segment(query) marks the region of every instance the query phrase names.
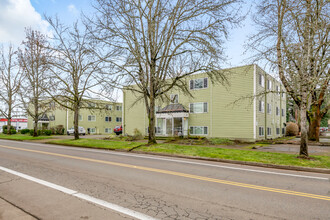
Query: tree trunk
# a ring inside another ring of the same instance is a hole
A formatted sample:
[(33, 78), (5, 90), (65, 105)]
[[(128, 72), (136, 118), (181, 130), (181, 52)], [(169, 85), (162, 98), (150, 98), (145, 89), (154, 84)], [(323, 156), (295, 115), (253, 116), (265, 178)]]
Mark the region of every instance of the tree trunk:
[(11, 105), (9, 105), (8, 117), (7, 130), (7, 134), (10, 135), (11, 135), (11, 118), (12, 120), (11, 113)]
[(150, 98), (149, 115), (149, 137), (148, 144), (157, 144), (155, 134), (155, 101), (153, 95), (151, 95)]
[(39, 117), (38, 106), (38, 102), (36, 98), (34, 105), (34, 126), (33, 137), (37, 137), (38, 135), (38, 123)]
[(309, 140), (320, 142), (319, 141), (320, 126), (322, 118), (319, 106), (317, 105), (312, 105), (311, 109), (311, 113), (309, 115), (309, 135), (308, 133)]
[(307, 123), (307, 115), (306, 117), (307, 109), (307, 105), (306, 101), (307, 97), (304, 97), (304, 93), (302, 96), (302, 100), (300, 110), (301, 128), (301, 140), (300, 149), (300, 153), (299, 153), (301, 157), (307, 157), (309, 156), (308, 151), (308, 142)]
[(74, 139), (77, 140), (79, 139), (78, 119), (79, 115), (79, 108), (77, 104), (75, 104), (74, 107)]

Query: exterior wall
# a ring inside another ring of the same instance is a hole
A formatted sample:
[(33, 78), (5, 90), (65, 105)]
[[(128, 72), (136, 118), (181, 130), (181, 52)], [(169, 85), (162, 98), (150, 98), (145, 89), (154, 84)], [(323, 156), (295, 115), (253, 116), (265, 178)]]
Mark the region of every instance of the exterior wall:
[[(286, 97), (284, 89), (282, 85), (276, 80), (271, 76), (264, 71), (259, 67), (257, 67), (256, 72), (256, 76), (257, 82), (256, 87), (257, 92), (256, 97), (257, 95), (256, 122), (256, 127), (257, 135), (256, 139), (271, 139), (283, 136), (282, 129), (286, 127), (282, 124), (286, 122)], [(259, 84), (259, 78), (261, 74), (264, 78), (264, 84), (263, 86)], [(258, 101), (263, 101), (263, 107), (264, 111), (262, 113), (259, 108), (260, 102)], [(267, 111), (267, 104), (271, 104), (271, 111), (269, 114)], [(272, 85), (271, 90), (267, 86), (267, 81), (270, 80)], [(264, 129), (263, 135), (260, 135), (259, 130), (260, 126)], [(267, 128), (271, 128), (271, 134), (267, 134)], [(276, 106), (279, 110), (278, 115), (276, 115)], [(275, 90), (278, 85), (280, 93)], [(279, 129), (279, 134), (275, 133), (277, 128)], [(282, 108), (283, 110), (284, 116), (282, 116)]]
[[(122, 103), (116, 103), (101, 101), (97, 100), (98, 104), (97, 103), (97, 108), (93, 108), (87, 109), (85, 108), (81, 109), (79, 114), (82, 118), (82, 120), (79, 120), (79, 126), (84, 127), (87, 133), (88, 128), (94, 128), (95, 132), (90, 134), (108, 134), (104, 131), (107, 127), (111, 134), (115, 126), (119, 126), (122, 125), (122, 122), (117, 122), (116, 117), (122, 118), (122, 110), (117, 110), (116, 106), (122, 106)], [(56, 103), (55, 107), (46, 113), (48, 117), (53, 116), (55, 117), (55, 120), (50, 120), (49, 123), (48, 128), (55, 127), (58, 125), (63, 125), (66, 131), (74, 126), (74, 115), (73, 111), (65, 109), (57, 104)], [(28, 117), (28, 128), (31, 129), (33, 128), (33, 121), (31, 117)], [(88, 115), (95, 115), (95, 121), (88, 121)], [(106, 109), (106, 105), (110, 104), (113, 106), (111, 110)], [(111, 122), (105, 121), (105, 117), (111, 117)]]
[[(265, 96), (265, 87), (261, 87), (258, 82), (258, 74), (261, 73), (272, 81), (272, 86), (280, 85), (276, 80), (272, 78), (256, 65), (249, 65), (223, 70), (228, 80), (228, 84), (223, 85), (219, 83), (212, 84), (209, 78), (207, 88), (191, 90), (193, 97), (187, 96), (180, 91), (174, 89), (166, 95), (170, 96), (178, 93), (179, 104), (180, 102), (188, 111), (191, 103), (208, 102), (208, 111), (205, 113), (189, 113), (189, 118), (188, 120), (189, 126), (204, 126), (208, 127), (208, 132), (207, 137), (219, 137), (237, 139), (264, 139), (267, 135), (259, 136), (258, 132), (261, 125), (265, 127), (264, 134), (267, 134), (267, 126), (271, 128), (273, 134), (266, 138), (274, 138), (282, 135), (276, 135), (276, 126), (282, 128), (285, 121), (285, 111), (283, 116), (276, 116), (276, 105), (285, 110), (285, 98), (274, 93), (270, 93)], [(124, 133), (131, 135), (136, 128), (146, 135), (148, 124), (148, 119), (145, 108), (144, 100), (139, 96), (130, 91), (125, 90), (124, 95)], [(197, 74), (186, 78), (187, 85), (189, 85), (189, 80), (194, 79), (207, 77), (207, 74)], [(264, 113), (259, 112), (258, 107), (260, 98), (264, 101), (265, 109)], [(163, 101), (157, 100), (158, 109), (169, 105), (169, 101)], [(267, 99), (272, 108), (271, 114), (265, 114), (267, 109)]]

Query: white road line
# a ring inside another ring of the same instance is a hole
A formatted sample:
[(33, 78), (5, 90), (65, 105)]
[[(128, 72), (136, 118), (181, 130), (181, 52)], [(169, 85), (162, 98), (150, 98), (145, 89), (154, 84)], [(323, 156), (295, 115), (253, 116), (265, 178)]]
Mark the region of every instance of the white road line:
[(156, 219), (146, 215), (115, 204), (89, 196), (90, 195), (83, 194), (78, 192), (59, 185), (55, 184), (36, 178), (16, 171), (0, 166), (0, 170), (7, 172), (20, 177), (37, 183), (48, 187), (62, 192), (69, 195), (76, 197), (89, 202), (105, 207), (124, 214), (132, 217), (137, 219), (146, 220), (152, 220)]
[[(109, 154), (114, 155), (130, 157), (142, 158), (155, 160), (159, 160), (172, 162), (189, 164), (205, 166), (221, 168), (228, 169), (244, 171), (251, 172), (261, 173), (275, 175), (289, 176), (294, 177), (303, 178), (314, 179), (330, 181), (330, 179), (325, 177), (320, 177), (303, 175), (284, 173), (269, 171), (252, 169), (236, 167), (220, 165), (204, 163), (182, 160), (175, 159), (171, 159), (159, 156), (153, 156), (139, 155), (132, 153), (126, 153), (114, 152), (102, 150), (91, 149), (81, 148), (62, 146), (55, 145), (47, 146), (47, 144), (31, 143), (25, 143), (23, 144), (34, 145), (38, 145), (44, 147), (53, 148), (64, 149), (68, 149), (77, 151), (90, 152), (105, 154)], [(12, 142), (14, 141), (10, 141), (8, 142)]]

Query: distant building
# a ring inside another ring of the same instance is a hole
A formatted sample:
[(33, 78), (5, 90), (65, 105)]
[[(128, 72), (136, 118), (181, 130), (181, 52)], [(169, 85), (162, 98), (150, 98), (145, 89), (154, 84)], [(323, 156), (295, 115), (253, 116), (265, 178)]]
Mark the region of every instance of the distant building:
[[(193, 97), (187, 96), (180, 90), (173, 90), (167, 93), (168, 101), (156, 100), (156, 135), (161, 136), (200, 136), (250, 140), (269, 139), (283, 136), (285, 134), (286, 110), (286, 98), (283, 85), (256, 65), (248, 65), (224, 70), (228, 80), (228, 86), (224, 86), (218, 83), (213, 85), (207, 74), (203, 73), (192, 75), (186, 78), (186, 82)], [(148, 135), (148, 119), (143, 98), (137, 102), (139, 95), (129, 90), (125, 90), (123, 100), (124, 110), (123, 129), (125, 134), (133, 134), (135, 129), (140, 130), (144, 135)]]
[[(84, 127), (87, 133), (94, 134), (109, 134), (113, 132), (114, 127), (122, 125), (122, 103), (111, 102), (98, 100), (86, 100), (85, 103), (84, 108), (81, 108), (79, 114), (79, 126)], [(47, 129), (54, 128), (59, 125), (61, 125), (67, 130), (73, 127), (74, 123), (74, 115), (73, 111), (66, 109), (62, 107), (58, 104), (54, 102), (49, 102), (49, 110), (39, 119), (38, 124), (38, 129)], [(31, 129), (33, 128), (33, 120), (29, 115), (28, 120), (28, 128)]]

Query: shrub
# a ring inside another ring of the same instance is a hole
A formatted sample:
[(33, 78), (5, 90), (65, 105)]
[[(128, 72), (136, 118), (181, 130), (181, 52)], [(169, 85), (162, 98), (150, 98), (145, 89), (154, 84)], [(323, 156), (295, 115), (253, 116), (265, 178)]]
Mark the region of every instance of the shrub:
[(63, 125), (57, 125), (55, 128), (55, 134), (58, 135), (63, 135), (65, 130)]
[(133, 132), (133, 136), (128, 136), (124, 139), (127, 141), (134, 141), (143, 139), (143, 135), (142, 134), (136, 127)]
[(19, 132), (21, 132), (21, 134), (26, 134), (30, 132), (30, 129), (23, 129)]
[(297, 136), (299, 132), (299, 128), (297, 124), (292, 122), (288, 122), (290, 123), (287, 123), (286, 128), (286, 136)]
[(49, 136), (52, 134), (52, 130), (42, 130), (42, 134)]
[(14, 129), (11, 129), (11, 134), (16, 134), (18, 132)]
[(211, 144), (216, 145), (231, 145), (235, 143), (233, 141), (226, 138), (212, 138), (209, 140)]

